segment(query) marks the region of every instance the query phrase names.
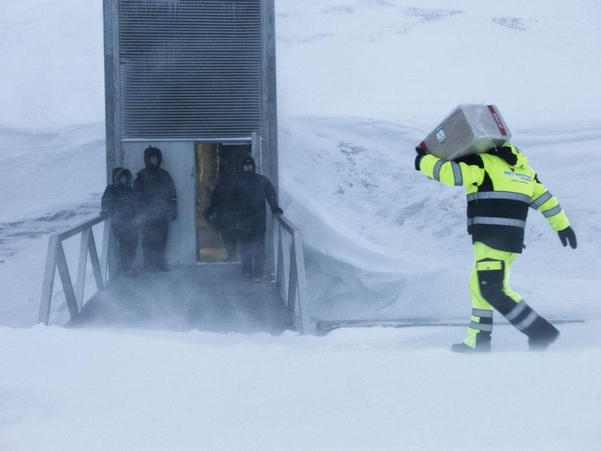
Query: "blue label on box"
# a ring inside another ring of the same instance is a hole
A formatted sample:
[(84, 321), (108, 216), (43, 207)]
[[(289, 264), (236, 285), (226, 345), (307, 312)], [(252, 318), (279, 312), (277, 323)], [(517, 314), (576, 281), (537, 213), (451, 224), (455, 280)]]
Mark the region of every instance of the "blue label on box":
[(441, 142), (446, 138), (446, 137), (441, 124), (435, 131), (435, 135), (438, 141)]

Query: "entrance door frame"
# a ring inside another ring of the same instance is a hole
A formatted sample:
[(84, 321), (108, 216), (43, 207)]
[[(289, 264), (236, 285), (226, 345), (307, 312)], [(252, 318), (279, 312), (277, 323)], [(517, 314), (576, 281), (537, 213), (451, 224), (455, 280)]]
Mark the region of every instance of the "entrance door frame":
[[(117, 161), (113, 162), (114, 166), (126, 167), (131, 170), (134, 175), (144, 167), (143, 155), (145, 148), (151, 145), (160, 148), (163, 153), (163, 168), (167, 169), (173, 178), (178, 194), (178, 219), (170, 225), (167, 253), (168, 264), (172, 266), (182, 266), (193, 265), (197, 263), (197, 242), (195, 216), (196, 212), (196, 196), (194, 176), (197, 170), (194, 156), (196, 143), (251, 143), (251, 153), (257, 162), (257, 168), (261, 168), (261, 138), (258, 133), (254, 132), (248, 135), (239, 137), (185, 138), (180, 139), (166, 138), (150, 139), (146, 138), (124, 139), (120, 141), (120, 147)], [(141, 246), (139, 246), (136, 266), (141, 265)], [(193, 188), (195, 192), (187, 192)]]
[[(228, 211), (233, 212), (232, 206), (222, 204), (226, 202), (230, 202), (234, 200), (221, 197), (218, 207), (215, 203), (215, 191), (219, 183), (226, 183), (228, 192), (230, 192), (237, 174), (242, 170), (239, 166), (242, 156), (252, 154), (252, 142), (248, 140), (242, 141), (194, 142), (195, 184), (195, 208), (196, 254), (198, 264), (210, 264), (234, 260), (225, 260), (231, 256), (231, 250), (228, 251), (227, 239), (232, 240), (232, 236), (207, 220), (205, 213), (211, 205), (216, 205), (215, 213), (223, 220), (222, 214)], [(226, 195), (223, 190), (221, 196)], [(225, 184), (222, 189), (226, 189)]]
[[(250, 153), (254, 160), (255, 160), (257, 172), (262, 174), (264, 166), (261, 149), (261, 142), (262, 142), (260, 134), (256, 132), (252, 132), (250, 136), (238, 138), (201, 138), (193, 140), (192, 145), (194, 155), (198, 144), (244, 145), (250, 145)], [(195, 233), (195, 246), (197, 259), (196, 264), (210, 264), (215, 262), (200, 260), (198, 251), (200, 246), (198, 233)], [(194, 156), (194, 172), (196, 178), (199, 170), (197, 166), (198, 162)], [(271, 255), (271, 246), (267, 251), (267, 261), (269, 266), (272, 259)], [(195, 230), (197, 230), (196, 215), (195, 216)], [(193, 207), (196, 212), (196, 203)], [(270, 226), (270, 221), (268, 221), (268, 229)], [(195, 198), (196, 200), (197, 193), (196, 192)]]

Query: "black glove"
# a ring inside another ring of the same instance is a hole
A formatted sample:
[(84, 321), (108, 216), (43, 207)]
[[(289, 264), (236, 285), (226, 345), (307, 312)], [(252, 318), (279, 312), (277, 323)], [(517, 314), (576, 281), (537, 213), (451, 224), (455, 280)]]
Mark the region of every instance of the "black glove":
[(418, 172), (420, 169), (420, 164), (421, 160), (427, 153), (428, 152), (419, 147), (416, 147), (415, 150), (417, 154), (415, 160), (415, 168)]
[(272, 209), (272, 213), (275, 215), (279, 215), (283, 214), (283, 210), (279, 207), (277, 207)]
[(558, 231), (558, 233), (560, 240), (564, 247), (566, 247), (568, 243), (572, 249), (576, 249), (577, 247), (577, 241), (575, 233), (573, 229), (569, 226), (567, 228), (560, 231)]

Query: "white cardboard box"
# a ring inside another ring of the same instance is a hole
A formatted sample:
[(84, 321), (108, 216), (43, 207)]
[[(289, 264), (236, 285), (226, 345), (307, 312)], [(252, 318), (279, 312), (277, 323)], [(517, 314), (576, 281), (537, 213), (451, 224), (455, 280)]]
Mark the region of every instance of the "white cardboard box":
[(502, 144), (511, 138), (511, 134), (499, 111), (495, 105), (475, 104), (464, 104), (459, 106), (448, 115), (421, 143), (419, 147), (440, 158), (451, 160), (467, 155), (485, 152), (491, 148)]

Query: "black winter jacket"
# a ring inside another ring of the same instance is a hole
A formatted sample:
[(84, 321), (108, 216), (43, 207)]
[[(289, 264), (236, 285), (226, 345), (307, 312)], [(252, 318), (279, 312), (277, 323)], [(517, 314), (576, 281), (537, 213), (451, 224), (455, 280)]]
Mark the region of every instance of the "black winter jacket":
[[(101, 214), (110, 217), (112, 221), (112, 226), (117, 229), (131, 228), (136, 227), (137, 211), (137, 201), (131, 185), (132, 181), (132, 173), (127, 169), (118, 167), (113, 170), (113, 184), (107, 186), (101, 200)], [(126, 176), (126, 183), (121, 185), (120, 181), (121, 176)]]
[[(141, 214), (147, 220), (166, 218), (173, 221), (177, 216), (177, 197), (174, 183), (169, 173), (160, 167), (162, 160), (162, 154), (159, 148), (149, 147), (145, 150), (144, 157), (146, 167), (138, 172), (134, 181), (134, 191), (136, 194)], [(154, 167), (150, 161), (152, 156), (158, 156), (158, 164)]]
[(264, 233), (266, 229), (266, 200), (274, 214), (283, 212), (278, 205), (276, 192), (274, 186), (267, 177), (256, 173), (256, 169), (254, 161), (250, 155), (246, 155), (242, 161), (242, 166), (246, 163), (253, 165), (252, 172), (246, 172), (242, 171), (236, 182), (233, 195), (238, 216), (238, 227), (240, 232), (249, 234)]

